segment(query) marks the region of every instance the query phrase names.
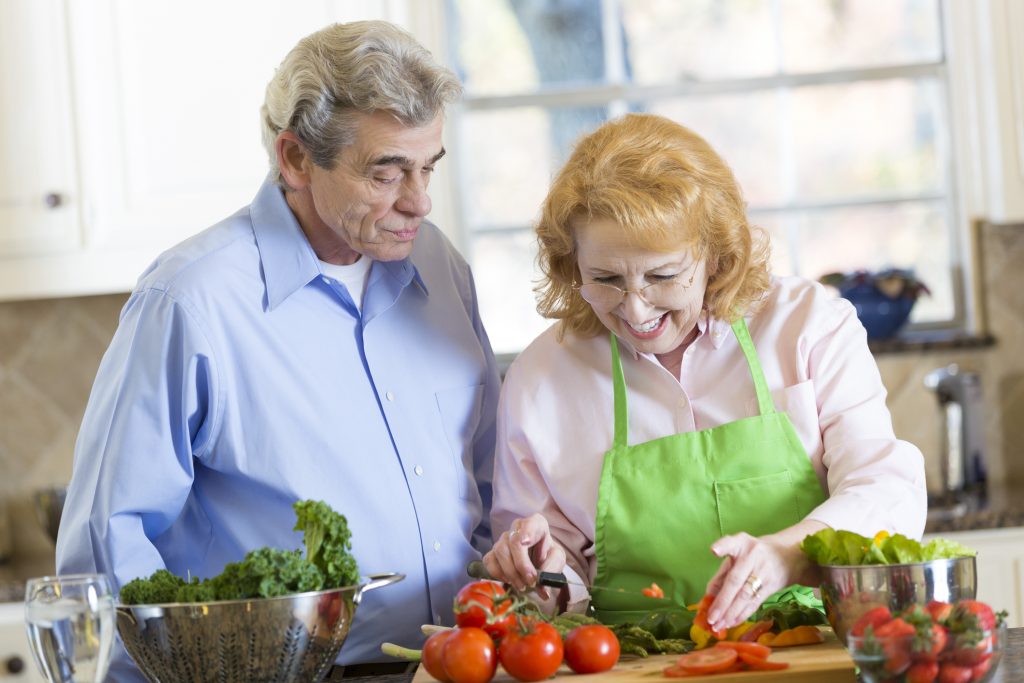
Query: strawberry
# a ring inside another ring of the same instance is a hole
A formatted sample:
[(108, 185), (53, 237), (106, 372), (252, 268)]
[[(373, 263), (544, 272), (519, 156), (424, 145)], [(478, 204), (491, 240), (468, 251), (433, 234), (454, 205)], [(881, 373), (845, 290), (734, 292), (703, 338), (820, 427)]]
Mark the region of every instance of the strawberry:
[(987, 674), (991, 666), (991, 660), (988, 659), (972, 667), (972, 681), (979, 681)]
[(914, 605), (904, 611), (903, 619), (913, 626), (915, 630), (912, 646), (912, 654), (914, 661), (936, 661), (938, 655), (945, 649), (948, 639), (948, 635), (945, 627), (938, 623), (934, 622), (931, 613), (924, 608)]
[(939, 683), (969, 683), (973, 674), (972, 669), (968, 667), (959, 666), (949, 663), (943, 663), (940, 668), (938, 678)]
[(944, 623), (948, 618), (953, 609), (953, 605), (949, 603), (935, 600), (931, 600), (925, 607), (925, 610), (930, 614), (932, 619), (938, 623)]
[(907, 683), (932, 683), (938, 675), (939, 671), (939, 664), (936, 662), (921, 662), (913, 664), (905, 673)]
[(978, 625), (981, 629), (989, 631), (994, 629), (996, 625), (996, 615), (990, 606), (984, 603), (974, 600), (959, 600), (955, 606), (956, 610), (968, 613), (977, 617)]
[(892, 620), (892, 615), (889, 609), (883, 605), (869, 610), (862, 615), (854, 622), (849, 631), (849, 634), (858, 637), (864, 635), (865, 630), (870, 626), (876, 629), (880, 626)]

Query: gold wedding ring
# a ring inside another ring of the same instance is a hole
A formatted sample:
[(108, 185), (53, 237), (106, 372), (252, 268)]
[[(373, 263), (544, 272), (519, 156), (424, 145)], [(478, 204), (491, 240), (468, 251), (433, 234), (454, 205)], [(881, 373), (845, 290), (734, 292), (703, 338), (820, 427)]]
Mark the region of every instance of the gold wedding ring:
[(751, 574), (746, 579), (745, 583), (750, 589), (752, 597), (757, 597), (761, 588), (762, 588), (763, 584), (760, 578), (753, 574)]
[(511, 539), (519, 534), (519, 529), (517, 528), (512, 528), (509, 532), (509, 539)]

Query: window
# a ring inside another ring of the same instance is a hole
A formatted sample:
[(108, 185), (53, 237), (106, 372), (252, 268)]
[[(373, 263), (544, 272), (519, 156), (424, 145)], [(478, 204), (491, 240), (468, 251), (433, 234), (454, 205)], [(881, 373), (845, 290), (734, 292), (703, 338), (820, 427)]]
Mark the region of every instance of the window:
[(552, 175), (570, 151), (573, 139), (607, 119), (633, 110), (668, 116), (703, 135), (728, 160), (743, 188), (753, 222), (772, 235), (774, 272), (814, 278), (833, 270), (912, 268), (933, 292), (914, 308), (912, 322), (922, 327), (949, 327), (962, 324), (961, 288), (955, 254), (955, 206), (941, 6), (936, 0), (448, 0), (450, 48), (467, 93), (453, 120), (455, 168), (464, 251), (474, 267), (484, 320), (497, 353), (515, 353), (549, 324), (536, 313), (533, 289), (537, 276), (532, 226)]

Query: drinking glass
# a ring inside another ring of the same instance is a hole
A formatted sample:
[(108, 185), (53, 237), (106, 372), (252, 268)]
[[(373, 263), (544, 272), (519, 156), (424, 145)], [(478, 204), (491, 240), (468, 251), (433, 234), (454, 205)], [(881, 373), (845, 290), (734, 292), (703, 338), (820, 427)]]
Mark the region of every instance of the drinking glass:
[(25, 613), (27, 634), (37, 666), (50, 683), (102, 683), (109, 667), (115, 629), (115, 606), (108, 578), (101, 574), (70, 574), (59, 576), (49, 576), (30, 579), (26, 586)]

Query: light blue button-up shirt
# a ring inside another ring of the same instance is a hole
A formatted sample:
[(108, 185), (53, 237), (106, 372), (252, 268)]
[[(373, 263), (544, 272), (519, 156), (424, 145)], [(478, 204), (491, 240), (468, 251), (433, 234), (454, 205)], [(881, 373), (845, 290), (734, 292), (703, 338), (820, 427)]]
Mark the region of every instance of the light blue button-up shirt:
[[(436, 227), (424, 221), (408, 260), (372, 263), (360, 315), (344, 285), (320, 274), (317, 258), (276, 185), (266, 181), (250, 206), (163, 254), (144, 273), (122, 312), (119, 326), (100, 366), (76, 445), (74, 467), (57, 545), (58, 572), (102, 571), (119, 585), (164, 567), (181, 576), (211, 577), (256, 547), (302, 548), (291, 503), (299, 499), (321, 499), (347, 517), (360, 573), (402, 572), (405, 581), (365, 593), (339, 662), (386, 661), (378, 647), (383, 640), (419, 647), (423, 623), (451, 623), (454, 594), (466, 581), (466, 564), (490, 546), (489, 523), (495, 416), (499, 381), (491, 348), (480, 319), (471, 270)], [(113, 681), (142, 680), (120, 650), (111, 673)]]

